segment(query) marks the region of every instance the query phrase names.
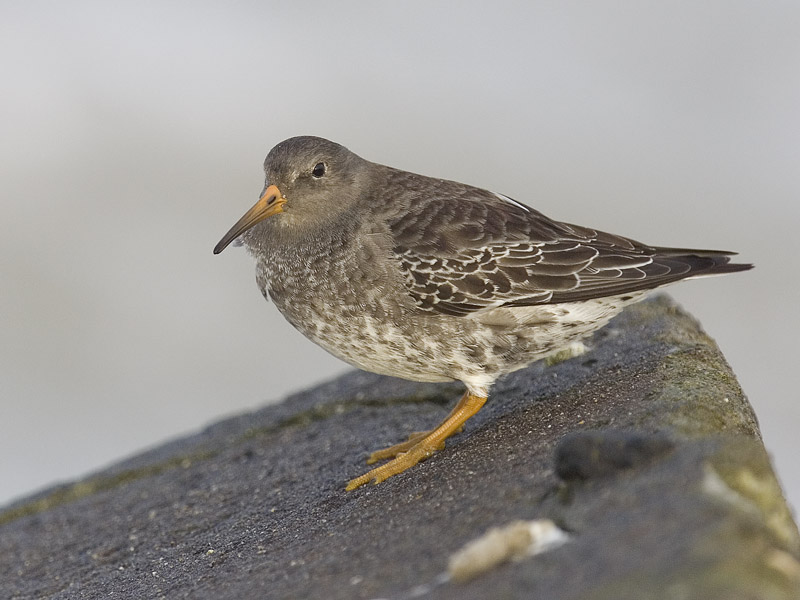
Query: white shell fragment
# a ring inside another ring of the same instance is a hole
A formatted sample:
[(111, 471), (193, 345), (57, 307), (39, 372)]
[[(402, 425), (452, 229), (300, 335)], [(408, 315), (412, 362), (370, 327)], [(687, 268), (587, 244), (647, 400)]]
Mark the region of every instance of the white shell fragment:
[(491, 528), (482, 536), (473, 540), (452, 555), (449, 560), (448, 571), (452, 580), (462, 582), (473, 578), (509, 560), (517, 561), (555, 548), (567, 542), (570, 537), (549, 519), (527, 521), (514, 521), (502, 527)]

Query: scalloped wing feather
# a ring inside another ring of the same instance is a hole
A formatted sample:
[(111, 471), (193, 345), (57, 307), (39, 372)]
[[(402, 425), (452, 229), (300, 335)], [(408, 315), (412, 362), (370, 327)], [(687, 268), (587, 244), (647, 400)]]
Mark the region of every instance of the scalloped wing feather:
[[(456, 183), (453, 193), (413, 202), (411, 213), (389, 222), (400, 264), (409, 293), (421, 309), (451, 315), (464, 315), (502, 306), (526, 306), (579, 301), (649, 290), (687, 277), (713, 273), (728, 263), (730, 253), (719, 251), (687, 250), (651, 247), (624, 237), (552, 220), (537, 211), (501, 195)], [(450, 182), (439, 181), (440, 187)]]

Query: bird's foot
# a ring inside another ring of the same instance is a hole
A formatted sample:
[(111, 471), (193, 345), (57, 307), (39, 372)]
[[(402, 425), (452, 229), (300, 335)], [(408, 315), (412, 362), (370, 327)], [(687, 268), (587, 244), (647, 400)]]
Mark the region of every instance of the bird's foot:
[[(407, 452), (419, 442), (433, 431), (412, 432), (406, 441), (372, 452), (367, 460), (367, 464), (373, 464), (382, 460), (394, 458), (402, 454)], [(436, 450), (440, 450), (444, 448), (444, 440), (441, 444)]]
[[(399, 453), (393, 460), (371, 470), (359, 477), (352, 479), (346, 486), (347, 491), (353, 490), (371, 481), (377, 484), (392, 476), (400, 473), (406, 470), (432, 455), (438, 450), (444, 449), (445, 444), (444, 440), (429, 440), (425, 436), (408, 449)], [(405, 445), (409, 442), (405, 442), (377, 452), (385, 452), (397, 447)], [(417, 432), (427, 436), (429, 432)]]
[(407, 441), (372, 453), (368, 460), (369, 464), (385, 458), (393, 458), (388, 462), (373, 469), (361, 476), (351, 480), (346, 486), (346, 490), (351, 491), (371, 481), (379, 483), (392, 476), (403, 472), (436, 452), (444, 448), (446, 439), (453, 434), (461, 430), (464, 422), (476, 413), (486, 401), (486, 396), (478, 396), (466, 393), (444, 421), (436, 428), (428, 432), (417, 432), (412, 434)]

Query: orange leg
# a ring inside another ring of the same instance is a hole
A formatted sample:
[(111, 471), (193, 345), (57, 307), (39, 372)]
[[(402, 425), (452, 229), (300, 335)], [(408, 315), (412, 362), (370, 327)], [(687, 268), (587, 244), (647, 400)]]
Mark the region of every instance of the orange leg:
[[(386, 459), (390, 459), (408, 451), (421, 440), (428, 435), (433, 433), (436, 429), (426, 431), (411, 432), (406, 441), (372, 452), (365, 463), (372, 464)], [(448, 415), (443, 421), (444, 422), (452, 416), (459, 410), (460, 402)], [(452, 433), (460, 433), (463, 429), (463, 425)], [(440, 447), (435, 450), (441, 450), (445, 447), (443, 439)]]
[(368, 462), (374, 462), (383, 458), (396, 457), (385, 464), (375, 468), (349, 482), (345, 490), (353, 490), (371, 481), (378, 483), (392, 476), (400, 473), (415, 465), (444, 447), (446, 439), (459, 430), (468, 419), (477, 413), (486, 401), (486, 397), (476, 396), (467, 392), (440, 425), (430, 432), (419, 432), (411, 435), (407, 441), (376, 452), (371, 455)]
[[(372, 452), (367, 460), (367, 464), (372, 464), (387, 459), (393, 458), (408, 451), (422, 439), (434, 431), (420, 431), (411, 433), (406, 441)], [(443, 449), (444, 445), (442, 443), (442, 447), (436, 450)]]

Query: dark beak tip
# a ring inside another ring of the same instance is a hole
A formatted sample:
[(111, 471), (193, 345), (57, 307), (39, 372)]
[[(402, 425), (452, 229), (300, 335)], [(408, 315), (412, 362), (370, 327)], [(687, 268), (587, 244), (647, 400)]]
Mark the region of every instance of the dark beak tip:
[(216, 255), (220, 253), (229, 245), (239, 239), (242, 234), (261, 221), (276, 213), (281, 211), (281, 203), (276, 204), (276, 201), (281, 197), (277, 187), (273, 185), (267, 187), (258, 202), (245, 213), (231, 228), (222, 238), (214, 248), (213, 253)]

